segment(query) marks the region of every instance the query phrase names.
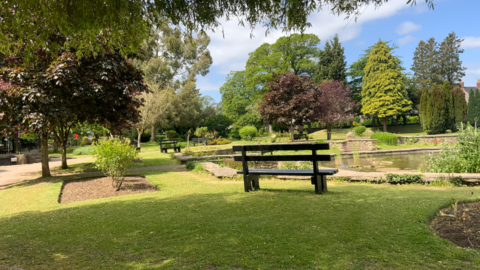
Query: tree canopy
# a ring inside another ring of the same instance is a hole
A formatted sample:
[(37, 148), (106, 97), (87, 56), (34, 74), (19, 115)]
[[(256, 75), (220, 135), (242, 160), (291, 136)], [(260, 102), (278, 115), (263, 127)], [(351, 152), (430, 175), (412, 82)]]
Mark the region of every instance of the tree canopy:
[(320, 83), (324, 80), (335, 80), (340, 82), (344, 84), (346, 83), (346, 67), (347, 63), (346, 62), (344, 53), (344, 49), (338, 39), (338, 35), (334, 35), (336, 36), (331, 41), (327, 41), (324, 49), (319, 52), (319, 60), (314, 77), (314, 81), (317, 83)]
[[(171, 1), (136, 0), (106, 0), (102, 1), (92, 0), (73, 1), (69, 0), (47, 1), (23, 0), (3, 1), (0, 7), (0, 16), (2, 23), (0, 27), (0, 51), (9, 55), (11, 51), (24, 52), (22, 56), (26, 61), (36, 59), (38, 50), (56, 55), (60, 48), (77, 50), (80, 55), (105, 51), (114, 47), (121, 48), (121, 52), (124, 56), (137, 51), (152, 26), (159, 27), (168, 21), (192, 31), (219, 28), (221, 18), (238, 18), (241, 24), (247, 24), (252, 28), (258, 25), (267, 27), (267, 33), (269, 29), (298, 30), (302, 32), (309, 26), (308, 16), (328, 5), (333, 13), (349, 16), (358, 16), (362, 7), (372, 4), (377, 7), (392, 0), (310, 0), (306, 1), (292, 0), (259, 0), (255, 1), (243, 0), (216, 0), (194, 1), (185, 0)], [(434, 0), (425, 0), (432, 9)], [(404, 0), (408, 4), (416, 4), (416, 0)], [(99, 38), (107, 46), (100, 46), (98, 42)], [(59, 33), (66, 38), (60, 38)]]

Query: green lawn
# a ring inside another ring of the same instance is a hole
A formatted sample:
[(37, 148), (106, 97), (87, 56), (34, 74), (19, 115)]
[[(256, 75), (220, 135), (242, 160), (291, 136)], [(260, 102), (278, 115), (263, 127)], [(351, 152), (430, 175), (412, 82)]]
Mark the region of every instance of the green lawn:
[(262, 191), (245, 194), (242, 181), (218, 180), (209, 175), (190, 172), (144, 171), (138, 173), (145, 175), (150, 182), (160, 188), (159, 192), (124, 196), (66, 204), (57, 203), (63, 179), (72, 177), (54, 177), (30, 182), (0, 191), (0, 265), (19, 267), (25, 269), (480, 269), (480, 251), (463, 249), (434, 235), (430, 230), (428, 223), (438, 210), (455, 200), (466, 201), (480, 200), (480, 188), (429, 188), (421, 186), (398, 186), (329, 182), (329, 194), (315, 195), (309, 181), (261, 180)]

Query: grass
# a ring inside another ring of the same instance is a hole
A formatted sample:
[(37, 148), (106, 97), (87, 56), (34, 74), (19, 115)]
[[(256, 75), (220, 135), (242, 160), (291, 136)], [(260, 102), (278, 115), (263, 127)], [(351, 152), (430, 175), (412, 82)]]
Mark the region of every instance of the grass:
[(455, 200), (465, 201), (480, 200), (480, 188), (430, 188), (412, 185), (398, 186), (329, 182), (330, 192), (324, 195), (315, 195), (309, 181), (261, 180), (262, 190), (252, 193), (244, 193), (241, 181), (220, 181), (208, 175), (188, 172), (150, 171), (141, 173), (153, 184), (160, 188), (160, 192), (132, 195), (65, 204), (57, 203), (63, 179), (72, 177), (54, 177), (33, 181), (0, 191), (0, 265), (14, 266), (26, 269), (428, 269), (480, 269), (480, 255), (478, 250), (463, 249), (434, 235), (427, 224), (438, 210)]

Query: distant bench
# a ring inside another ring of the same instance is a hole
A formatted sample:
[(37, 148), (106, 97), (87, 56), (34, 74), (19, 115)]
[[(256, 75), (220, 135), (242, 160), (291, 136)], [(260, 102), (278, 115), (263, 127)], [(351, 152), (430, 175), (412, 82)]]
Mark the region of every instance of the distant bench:
[(304, 134), (294, 134), (294, 140), (299, 140), (303, 138), (308, 141), (308, 135)]
[(138, 142), (136, 141), (131, 141), (130, 144), (132, 146), (134, 146), (137, 151), (140, 151), (141, 149), (141, 147), (138, 147)]
[(205, 145), (207, 145), (208, 139), (204, 137), (205, 138), (192, 138), (191, 141), (195, 147), (196, 142), (197, 143), (205, 143)]
[(169, 149), (173, 149), (175, 153), (176, 152), (180, 152), (181, 150), (180, 146), (177, 146), (177, 141), (175, 140), (161, 140), (160, 142), (159, 140), (160, 150), (162, 152), (167, 153), (168, 148)]
[[(331, 161), (331, 155), (317, 155), (318, 150), (329, 150), (329, 144), (324, 143), (316, 144), (283, 144), (261, 145), (255, 145), (233, 146), (233, 152), (242, 152), (242, 156), (235, 156), (233, 160), (242, 162), (243, 170), (237, 172), (237, 174), (243, 174), (244, 180), (244, 186), (245, 192), (253, 191), (260, 188), (259, 179), (261, 175), (277, 175), (300, 176), (311, 176), (311, 184), (315, 186), (315, 194), (321, 194), (327, 190), (327, 185), (326, 176), (336, 174), (339, 169), (326, 169), (318, 170), (318, 161)], [(313, 169), (301, 169), (297, 170), (293, 169), (248, 169), (248, 161), (311, 161), (313, 164)], [(312, 155), (273, 155), (265, 156), (253, 155), (249, 156), (246, 152), (253, 151), (261, 152), (264, 151), (301, 151), (304, 150), (308, 150), (312, 151)]]

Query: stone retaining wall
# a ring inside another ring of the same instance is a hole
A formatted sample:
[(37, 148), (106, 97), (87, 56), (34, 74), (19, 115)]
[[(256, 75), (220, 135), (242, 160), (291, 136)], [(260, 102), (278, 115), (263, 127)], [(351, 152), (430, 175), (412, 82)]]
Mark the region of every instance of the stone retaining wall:
[(424, 136), (404, 136), (398, 137), (397, 143), (399, 144), (403, 144), (411, 142), (418, 139), (417, 143), (439, 144), (444, 143), (451, 144), (455, 144), (458, 142), (457, 137), (457, 135), (428, 135)]
[(358, 139), (351, 139), (344, 141), (327, 141), (325, 142), (329, 143), (330, 149), (338, 148), (341, 152), (367, 151), (376, 151), (377, 149), (377, 140), (375, 139), (368, 139), (360, 138)]

